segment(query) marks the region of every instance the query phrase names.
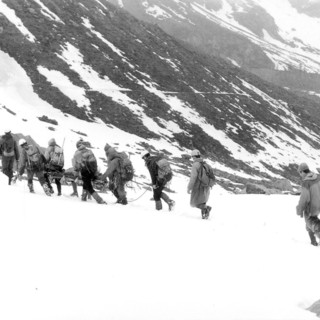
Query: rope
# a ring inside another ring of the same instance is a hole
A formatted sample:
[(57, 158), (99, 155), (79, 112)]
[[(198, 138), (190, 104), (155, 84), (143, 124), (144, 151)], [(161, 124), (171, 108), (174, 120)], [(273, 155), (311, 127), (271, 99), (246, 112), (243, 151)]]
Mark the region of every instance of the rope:
[(139, 199), (148, 191), (150, 191), (149, 187), (148, 189), (147, 189), (138, 197), (136, 199), (128, 200), (128, 202), (133, 202)]

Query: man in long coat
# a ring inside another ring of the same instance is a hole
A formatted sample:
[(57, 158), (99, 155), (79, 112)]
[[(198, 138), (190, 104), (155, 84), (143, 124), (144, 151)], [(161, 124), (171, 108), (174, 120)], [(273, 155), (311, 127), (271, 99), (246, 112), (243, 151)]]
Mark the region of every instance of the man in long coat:
[(190, 203), (191, 207), (195, 207), (201, 209), (202, 219), (208, 219), (211, 211), (211, 207), (206, 204), (208, 200), (210, 195), (210, 186), (203, 186), (199, 178), (200, 172), (202, 168), (203, 159), (201, 157), (199, 150), (193, 150), (191, 154), (193, 161), (194, 161), (192, 166), (190, 179), (188, 184), (187, 191), (189, 194), (191, 193)]

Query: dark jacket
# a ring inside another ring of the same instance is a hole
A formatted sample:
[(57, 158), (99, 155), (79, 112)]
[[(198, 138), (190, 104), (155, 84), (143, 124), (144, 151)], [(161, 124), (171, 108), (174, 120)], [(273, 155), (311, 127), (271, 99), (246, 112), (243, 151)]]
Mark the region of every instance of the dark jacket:
[[(4, 156), (9, 157), (14, 156), (16, 161), (20, 160), (19, 159), (19, 150), (16, 142), (13, 137), (11, 133), (7, 133), (1, 137), (0, 142), (0, 154), (2, 154)], [(11, 151), (7, 152), (8, 148)]]
[(301, 193), (300, 197), (299, 202), (296, 208), (298, 215), (302, 217), (304, 213), (305, 217), (313, 216), (317, 216), (320, 212), (320, 177), (317, 173), (310, 172), (303, 178), (302, 185)]
[(158, 156), (149, 156), (146, 161), (146, 165), (149, 171), (152, 182), (152, 185), (156, 185), (158, 181), (158, 168), (157, 161), (158, 161), (162, 158)]

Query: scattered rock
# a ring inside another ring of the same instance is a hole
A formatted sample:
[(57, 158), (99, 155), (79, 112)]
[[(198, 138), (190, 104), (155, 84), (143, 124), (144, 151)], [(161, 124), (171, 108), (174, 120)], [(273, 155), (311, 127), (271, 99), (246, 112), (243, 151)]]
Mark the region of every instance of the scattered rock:
[(311, 306), (306, 309), (307, 310), (316, 314), (317, 317), (320, 317), (320, 300), (318, 300), (311, 305)]

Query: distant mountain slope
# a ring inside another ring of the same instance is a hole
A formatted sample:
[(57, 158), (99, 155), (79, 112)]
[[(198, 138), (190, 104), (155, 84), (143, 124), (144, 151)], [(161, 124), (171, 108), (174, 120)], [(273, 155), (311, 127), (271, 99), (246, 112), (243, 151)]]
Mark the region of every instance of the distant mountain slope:
[[(318, 105), (310, 100), (303, 99), (241, 70), (218, 58), (210, 58), (186, 47), (155, 25), (142, 22), (105, 0), (54, 1), (44, 0), (21, 1), (15, 0), (0, 0), (0, 28), (1, 32), (0, 53), (0, 113), (17, 117), (17, 126), (30, 120), (31, 115), (47, 124), (48, 137), (62, 125), (67, 126), (69, 115), (82, 120), (85, 125), (79, 130), (72, 130), (73, 134), (88, 135), (93, 124), (100, 126), (102, 132), (112, 129), (113, 135), (94, 142), (102, 147), (107, 139), (116, 141), (120, 131), (129, 134), (140, 147), (171, 154), (176, 161), (178, 171), (187, 175), (189, 162), (183, 163), (181, 156), (195, 147), (212, 160), (223, 185), (242, 182), (246, 179), (269, 179), (283, 176), (297, 182), (295, 164), (310, 157), (316, 162), (320, 155), (320, 141), (318, 136), (320, 120)], [(27, 81), (33, 87), (33, 94), (24, 90)], [(29, 105), (24, 105), (22, 98), (28, 99)], [(30, 108), (28, 119), (24, 108)], [(19, 113), (24, 114), (24, 118), (18, 120)], [(51, 106), (55, 111), (48, 114)]]
[[(193, 0), (180, 1), (166, 0), (150, 0), (146, 1), (138, 0), (109, 0), (109, 1), (127, 10), (138, 18), (158, 25), (171, 35), (189, 44), (198, 50), (208, 55), (221, 57), (236, 65), (256, 74), (262, 78), (282, 86), (284, 82), (278, 81), (280, 71), (286, 71), (297, 70), (305, 74), (299, 80), (299, 87), (291, 88), (296, 92), (302, 95), (309, 94), (320, 99), (320, 33), (314, 30), (320, 30), (320, 2), (304, 0), (281, 0), (277, 1), (261, 0)], [(286, 73), (287, 82), (284, 86), (290, 89), (291, 73), (281, 72), (281, 80)], [(312, 86), (316, 83), (318, 89), (315, 93)], [(264, 77), (264, 70), (268, 70), (268, 76)]]

